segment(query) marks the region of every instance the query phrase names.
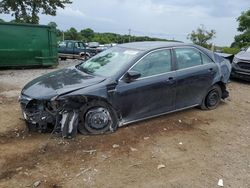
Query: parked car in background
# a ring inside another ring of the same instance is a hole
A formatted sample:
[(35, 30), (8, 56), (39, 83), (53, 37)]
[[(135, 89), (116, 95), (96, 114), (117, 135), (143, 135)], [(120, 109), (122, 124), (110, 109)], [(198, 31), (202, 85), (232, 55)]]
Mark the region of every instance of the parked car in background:
[(96, 47), (102, 51), (107, 50), (109, 47), (110, 49), (110, 47), (103, 45), (98, 45), (100, 46)]
[(243, 49), (237, 54), (235, 56), (232, 63), (232, 70), (231, 77), (234, 77), (242, 79), (249, 81), (250, 81), (250, 47)]
[(119, 127), (134, 122), (176, 111), (198, 106), (203, 109), (211, 110), (216, 108), (222, 99), (229, 97), (226, 88), (229, 79), (231, 68), (231, 64), (225, 59), (206, 49), (199, 46), (173, 42), (138, 42), (119, 45), (104, 51), (98, 54), (87, 61), (78, 65), (47, 74), (37, 78), (26, 85), (21, 92), (20, 101), (24, 116), (30, 129), (36, 129), (42, 131), (51, 131), (56, 128), (62, 131), (63, 137), (72, 137), (76, 134), (77, 130), (84, 134), (100, 134), (114, 131)]
[(64, 60), (68, 58), (79, 59), (88, 59), (93, 56), (102, 51), (102, 50), (95, 47), (88, 47), (84, 42), (71, 40), (66, 40), (64, 41), (59, 43), (58, 48), (58, 54), (60, 59)]
[(101, 45), (97, 42), (89, 42), (88, 45), (88, 47), (92, 48), (96, 48), (100, 46)]

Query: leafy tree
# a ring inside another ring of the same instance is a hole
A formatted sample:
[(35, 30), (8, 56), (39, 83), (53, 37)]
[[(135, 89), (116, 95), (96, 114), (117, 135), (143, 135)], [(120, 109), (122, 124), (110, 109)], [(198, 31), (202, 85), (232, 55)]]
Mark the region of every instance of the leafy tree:
[(55, 16), (57, 8), (64, 8), (66, 3), (67, 4), (73, 3), (69, 0), (19, 0), (16, 1), (12, 0), (3, 0), (1, 1), (0, 2), (0, 13), (10, 14), (15, 17), (15, 22), (38, 24), (39, 20), (38, 13)]
[(49, 21), (48, 26), (54, 27), (52, 28), (57, 28), (57, 24), (54, 22), (50, 22)]
[(6, 22), (2, 19), (0, 19), (0, 23), (2, 22)]
[(65, 39), (68, 40), (79, 40), (80, 38), (79, 34), (75, 28), (72, 27), (64, 33), (65, 35)]
[(88, 28), (81, 30), (80, 33), (83, 38), (86, 42), (89, 42), (93, 39), (94, 35), (94, 31), (92, 29)]
[(248, 11), (244, 12), (242, 12), (240, 16), (237, 19), (238, 23), (239, 21), (238, 31), (242, 33), (240, 34), (235, 36), (235, 40), (232, 44), (231, 46), (233, 47), (237, 47), (239, 48), (243, 47), (248, 46), (250, 45), (250, 8)]
[(199, 27), (198, 27), (196, 31), (192, 31), (188, 36), (187, 38), (189, 39), (195, 44), (202, 46), (206, 48), (210, 48), (211, 46), (211, 44), (207, 43), (214, 38), (215, 38), (215, 34), (216, 34), (215, 30), (213, 30), (207, 31), (205, 27), (202, 25)]
[[(91, 29), (89, 28), (82, 30), (79, 32), (74, 28), (70, 28), (70, 29), (64, 32), (64, 38), (67, 40), (81, 40), (91, 42), (98, 42), (101, 44), (120, 43), (124, 43), (129, 42), (129, 35), (122, 35), (114, 33), (101, 33), (95, 32)], [(133, 41), (170, 41), (166, 39), (157, 38), (153, 38), (145, 36), (130, 36), (132, 42)], [(63, 31), (62, 33), (62, 30), (59, 37), (58, 35), (58, 40), (62, 40)]]
[(239, 23), (238, 31), (241, 32), (249, 31), (250, 29), (250, 8), (248, 11), (244, 12), (241, 13), (241, 17), (240, 15), (237, 20)]
[(61, 35), (63, 35), (62, 31), (57, 28), (57, 24), (54, 22), (49, 22), (47, 25), (55, 29), (58, 40), (62, 40), (63, 36)]

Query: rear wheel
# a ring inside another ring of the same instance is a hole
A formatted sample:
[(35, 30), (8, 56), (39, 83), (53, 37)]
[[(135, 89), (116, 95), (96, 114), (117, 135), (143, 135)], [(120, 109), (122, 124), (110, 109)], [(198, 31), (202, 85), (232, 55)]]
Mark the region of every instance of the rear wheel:
[(61, 57), (59, 58), (63, 61), (67, 59), (66, 57)]
[(80, 133), (85, 134), (101, 134), (110, 132), (114, 132), (118, 127), (118, 119), (116, 113), (111, 106), (104, 102), (100, 101), (93, 101), (86, 104), (83, 108), (83, 110), (81, 110), (80, 117), (81, 122), (79, 124), (78, 129)]
[(222, 91), (219, 85), (216, 85), (212, 86), (208, 92), (203, 100), (201, 107), (200, 105), (201, 109), (206, 110), (211, 110), (216, 109), (219, 104), (221, 100), (222, 95)]
[(81, 54), (80, 57), (80, 59), (85, 60), (87, 60), (91, 57), (87, 54)]

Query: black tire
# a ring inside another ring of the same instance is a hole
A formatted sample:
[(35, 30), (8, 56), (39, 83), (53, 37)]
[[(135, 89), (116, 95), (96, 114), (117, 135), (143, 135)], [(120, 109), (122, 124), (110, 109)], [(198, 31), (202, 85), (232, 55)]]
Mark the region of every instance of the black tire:
[(81, 54), (80, 57), (81, 60), (87, 60), (91, 57), (87, 54)]
[(217, 85), (212, 86), (208, 91), (206, 95), (203, 100), (201, 105), (200, 108), (204, 110), (211, 110), (216, 109), (220, 102), (222, 97), (222, 91), (220, 86), (216, 84)]
[(117, 114), (112, 107), (105, 102), (101, 101), (97, 101), (95, 100), (88, 103), (81, 109), (80, 116), (80, 121), (78, 127), (78, 131), (82, 134), (94, 134), (94, 135), (114, 132), (118, 127), (119, 120), (118, 119)]
[(65, 57), (60, 57), (61, 60), (64, 61), (68, 58)]

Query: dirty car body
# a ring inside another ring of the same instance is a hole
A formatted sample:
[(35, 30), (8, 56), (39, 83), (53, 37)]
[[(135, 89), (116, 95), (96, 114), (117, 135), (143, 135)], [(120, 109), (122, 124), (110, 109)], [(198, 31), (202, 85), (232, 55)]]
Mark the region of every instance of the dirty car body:
[(190, 45), (182, 43), (164, 42), (138, 42), (134, 43), (123, 44), (109, 49), (99, 54), (85, 62), (78, 65), (53, 72), (42, 76), (35, 79), (26, 85), (23, 89), (20, 96), (20, 101), (23, 113), (29, 128), (43, 132), (55, 130), (62, 132), (63, 137), (74, 137), (78, 129), (82, 134), (98, 134), (115, 131), (119, 127), (134, 122), (176, 111), (196, 106), (200, 106), (203, 109), (214, 109), (218, 104), (221, 99), (228, 97), (228, 93), (226, 90), (226, 85), (229, 79), (231, 68), (230, 63), (214, 53), (196, 45)]
[(250, 47), (249, 47), (246, 49), (241, 51), (237, 54), (235, 56), (232, 63), (232, 71), (231, 76), (234, 77), (242, 79), (249, 81), (250, 81)]

